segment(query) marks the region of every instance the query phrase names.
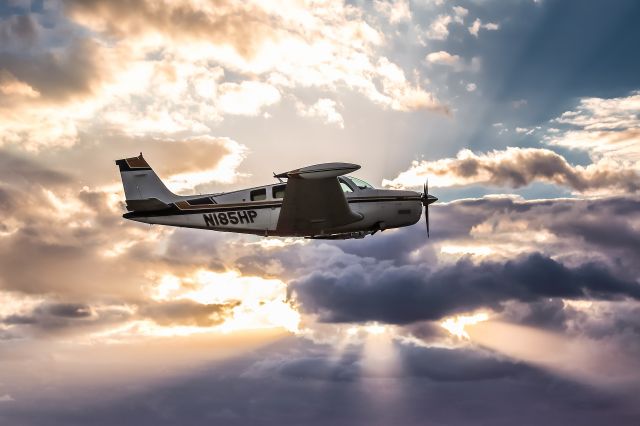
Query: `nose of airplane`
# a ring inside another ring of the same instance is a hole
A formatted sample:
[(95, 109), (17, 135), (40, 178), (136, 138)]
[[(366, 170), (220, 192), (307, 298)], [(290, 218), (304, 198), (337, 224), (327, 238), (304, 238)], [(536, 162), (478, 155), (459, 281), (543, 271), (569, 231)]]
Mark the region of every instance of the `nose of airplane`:
[(431, 204), (437, 201), (439, 199), (433, 195), (427, 194), (425, 201), (425, 205)]

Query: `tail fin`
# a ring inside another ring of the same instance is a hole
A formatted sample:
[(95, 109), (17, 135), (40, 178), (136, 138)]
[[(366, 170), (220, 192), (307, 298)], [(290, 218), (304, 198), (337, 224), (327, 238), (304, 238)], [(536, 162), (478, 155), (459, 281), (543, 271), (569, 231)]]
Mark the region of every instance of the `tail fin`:
[(119, 167), (125, 193), (127, 206), (127, 210), (132, 211), (157, 210), (170, 207), (167, 204), (183, 198), (173, 193), (165, 186), (140, 153), (139, 157), (134, 157), (118, 160), (115, 162)]

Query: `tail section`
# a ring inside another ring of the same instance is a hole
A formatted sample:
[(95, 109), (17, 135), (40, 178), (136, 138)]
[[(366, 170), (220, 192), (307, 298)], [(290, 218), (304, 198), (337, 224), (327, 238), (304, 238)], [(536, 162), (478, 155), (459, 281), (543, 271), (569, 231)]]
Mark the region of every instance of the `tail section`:
[(115, 162), (119, 167), (126, 197), (127, 209), (131, 211), (159, 210), (165, 208), (169, 208), (168, 203), (174, 202), (184, 198), (173, 193), (168, 189), (149, 165), (140, 153), (139, 157), (134, 157), (118, 160)]

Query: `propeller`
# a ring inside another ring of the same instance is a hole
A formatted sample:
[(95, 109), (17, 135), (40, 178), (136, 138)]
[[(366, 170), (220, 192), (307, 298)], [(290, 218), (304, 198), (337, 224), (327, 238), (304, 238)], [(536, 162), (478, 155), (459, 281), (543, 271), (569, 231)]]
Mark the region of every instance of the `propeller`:
[(429, 239), (429, 210), (428, 206), (438, 200), (438, 198), (432, 195), (428, 194), (428, 180), (424, 183), (423, 192), (421, 199), (422, 203), (425, 208), (425, 218), (427, 233)]

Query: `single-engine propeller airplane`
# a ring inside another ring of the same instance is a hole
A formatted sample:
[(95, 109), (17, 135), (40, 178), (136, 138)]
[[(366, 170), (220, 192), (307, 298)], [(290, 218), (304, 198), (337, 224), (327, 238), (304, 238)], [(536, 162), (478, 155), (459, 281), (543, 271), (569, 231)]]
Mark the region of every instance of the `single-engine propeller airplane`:
[(424, 185), (423, 193), (411, 191), (377, 189), (360, 179), (346, 175), (360, 169), (359, 165), (344, 163), (328, 163), (309, 166), (274, 175), (279, 182), (274, 184), (223, 193), (187, 196), (176, 195), (167, 188), (140, 153), (140, 156), (117, 160), (125, 192), (127, 212), (124, 218), (145, 223), (280, 237), (291, 236), (318, 239), (341, 239), (360, 238), (387, 229), (412, 225), (419, 221), (424, 205), (427, 231), (429, 236), (429, 223), (428, 206), (438, 200), (428, 193), (428, 184)]

